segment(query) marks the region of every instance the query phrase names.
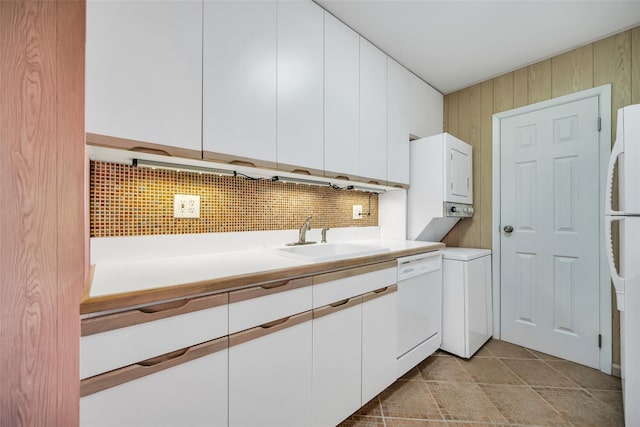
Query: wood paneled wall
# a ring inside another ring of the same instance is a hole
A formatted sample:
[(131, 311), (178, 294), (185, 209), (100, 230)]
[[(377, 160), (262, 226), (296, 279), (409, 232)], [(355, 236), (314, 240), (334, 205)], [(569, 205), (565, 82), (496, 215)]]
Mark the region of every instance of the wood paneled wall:
[(0, 373), (0, 426), (77, 426), (79, 398), (79, 302), (86, 275), (86, 213), (84, 126), (84, 67), (85, 5), (83, 1), (23, 1), (0, 1), (0, 182)]
[[(612, 87), (612, 143), (615, 139), (618, 108), (631, 104), (640, 103), (640, 26), (593, 43), (447, 95), (444, 98), (444, 130), (461, 138), (473, 146), (474, 204), (477, 212), (472, 219), (460, 221), (445, 238), (444, 242), (450, 246), (492, 248), (492, 114), (610, 83)], [(619, 327), (618, 312), (613, 306), (614, 341), (613, 364), (619, 364)]]

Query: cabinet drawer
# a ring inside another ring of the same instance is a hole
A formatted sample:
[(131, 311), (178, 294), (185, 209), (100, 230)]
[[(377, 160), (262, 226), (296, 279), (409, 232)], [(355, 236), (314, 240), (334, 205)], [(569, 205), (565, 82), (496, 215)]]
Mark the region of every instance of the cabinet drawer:
[(227, 426), (228, 354), (228, 338), (224, 337), (219, 339), (194, 346), (190, 348), (132, 365), (81, 381), (80, 426), (186, 426)]
[(228, 293), (154, 305), (137, 309), (81, 320), (82, 334), (80, 342), (80, 378), (86, 378), (125, 366), (224, 336), (228, 334)]
[(312, 302), (312, 277), (302, 278), (277, 282), (231, 292), (229, 296), (229, 333), (231, 334), (306, 311), (311, 310)]
[(316, 308), (355, 296), (365, 294), (369, 292), (395, 284), (397, 279), (397, 263), (394, 261), (387, 262), (319, 275), (313, 278), (313, 308)]

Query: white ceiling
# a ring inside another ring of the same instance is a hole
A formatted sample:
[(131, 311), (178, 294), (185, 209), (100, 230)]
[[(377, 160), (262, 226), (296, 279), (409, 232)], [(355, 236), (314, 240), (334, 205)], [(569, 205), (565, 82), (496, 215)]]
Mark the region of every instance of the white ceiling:
[(456, 0), (314, 0), (319, 4), (441, 92), (446, 94), (586, 44), (640, 24), (640, 1), (597, 0), (557, 0), (553, 1), (491, 0), (460, 1)]

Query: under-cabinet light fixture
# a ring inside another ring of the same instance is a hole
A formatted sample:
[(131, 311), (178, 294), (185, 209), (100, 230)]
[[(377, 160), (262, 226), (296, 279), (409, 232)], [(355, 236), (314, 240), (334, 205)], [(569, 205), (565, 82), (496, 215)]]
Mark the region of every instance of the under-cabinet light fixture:
[(204, 174), (210, 174), (222, 176), (236, 176), (237, 174), (235, 171), (222, 169), (205, 167), (192, 165), (181, 165), (156, 161), (141, 159), (133, 159), (133, 167), (139, 167), (168, 170), (179, 172), (192, 172)]
[(385, 191), (387, 190), (377, 188), (373, 188), (358, 186), (348, 186), (347, 189), (358, 191), (368, 192), (372, 193), (376, 193), (378, 194), (387, 192)]
[(274, 176), (271, 181), (279, 181), (288, 183), (303, 184), (319, 186), (328, 186), (331, 184), (323, 181), (319, 181), (302, 178), (282, 176)]

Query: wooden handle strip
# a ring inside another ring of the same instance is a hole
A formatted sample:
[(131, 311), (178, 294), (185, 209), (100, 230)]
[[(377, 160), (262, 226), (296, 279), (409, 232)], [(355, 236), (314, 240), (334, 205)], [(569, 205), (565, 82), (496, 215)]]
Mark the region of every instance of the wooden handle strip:
[(140, 378), (196, 359), (205, 356), (224, 350), (228, 348), (228, 337), (224, 337), (215, 340), (196, 345), (131, 365), (109, 372), (84, 379), (80, 382), (80, 396), (84, 397)]
[(397, 291), (397, 285), (393, 284), (395, 285), (387, 286), (387, 287), (376, 290), (363, 295), (363, 302), (371, 301), (372, 300), (380, 297), (385, 296)]
[(267, 323), (244, 331), (233, 334), (229, 336), (229, 348), (276, 332), (277, 332), (299, 324), (311, 320), (313, 315), (312, 311), (309, 311), (285, 318), (285, 322), (279, 321), (282, 320)]
[(330, 304), (313, 310), (313, 318), (317, 319), (327, 315), (335, 313), (357, 305), (363, 302), (362, 296), (356, 296), (339, 302)]
[(397, 268), (397, 261), (388, 261), (385, 262), (358, 267), (324, 274), (318, 275), (313, 278), (313, 283), (318, 284), (363, 274), (382, 270), (390, 268)]
[(112, 330), (144, 323), (178, 315), (215, 307), (228, 304), (228, 293), (221, 293), (207, 296), (153, 305), (123, 312), (110, 314), (81, 320), (81, 336), (86, 336)]
[(229, 292), (229, 303), (234, 303), (263, 296), (270, 295), (277, 293), (305, 287), (311, 285), (313, 281), (311, 277), (306, 277), (297, 279), (274, 282), (236, 291)]

